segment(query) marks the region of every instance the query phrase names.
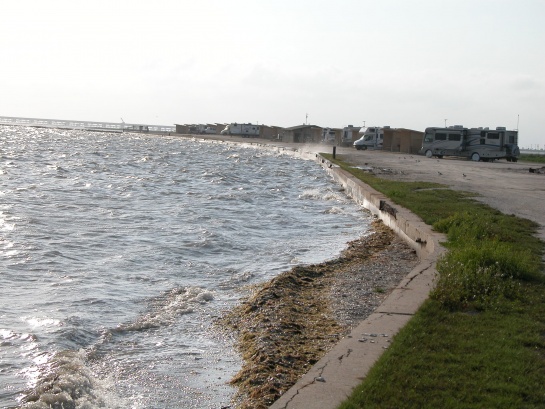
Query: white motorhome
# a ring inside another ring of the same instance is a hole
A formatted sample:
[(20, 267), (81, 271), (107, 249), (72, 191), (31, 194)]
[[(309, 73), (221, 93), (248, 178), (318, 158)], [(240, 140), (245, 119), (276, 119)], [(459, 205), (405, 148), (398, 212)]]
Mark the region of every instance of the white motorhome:
[(373, 127), (361, 128), (360, 133), (363, 129), (363, 135), (357, 140), (352, 144), (357, 150), (376, 149), (382, 149), (383, 145), (384, 135), (384, 128), (390, 128), (386, 125), (383, 129), (382, 127)]
[(260, 135), (260, 128), (258, 125), (254, 125), (250, 123), (246, 124), (231, 123), (224, 128), (221, 132), (222, 135), (239, 135), (243, 137), (254, 137)]
[(456, 125), (445, 128), (435, 127), (426, 128), (421, 149), (419, 153), (425, 155), (429, 158), (433, 157), (454, 156), (470, 158), (475, 161), (487, 161), (504, 158), (508, 161), (516, 162), (520, 153), (518, 145), (518, 131), (510, 131), (503, 127), (498, 127), (494, 130), (487, 128), (466, 128), (460, 125)]

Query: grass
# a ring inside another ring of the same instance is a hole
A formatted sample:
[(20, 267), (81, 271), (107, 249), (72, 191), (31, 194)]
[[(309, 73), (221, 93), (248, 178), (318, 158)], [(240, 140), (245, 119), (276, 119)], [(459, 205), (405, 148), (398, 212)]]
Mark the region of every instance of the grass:
[(545, 163), (545, 155), (537, 154), (521, 154), (518, 159), (521, 161), (539, 163)]
[(353, 174), (400, 205), (411, 210), (438, 231), (445, 233), (447, 252), (436, 265), (439, 275), (436, 287), (420, 310), (393, 340), (392, 344), (347, 401), (341, 405), (340, 409), (365, 408), (545, 408), (545, 284), (542, 261), (544, 243), (535, 237), (538, 224), (512, 215), (506, 215), (478, 202), (470, 194), (453, 191), (442, 185), (419, 182), (401, 182), (379, 178), (324, 154), (328, 158)]

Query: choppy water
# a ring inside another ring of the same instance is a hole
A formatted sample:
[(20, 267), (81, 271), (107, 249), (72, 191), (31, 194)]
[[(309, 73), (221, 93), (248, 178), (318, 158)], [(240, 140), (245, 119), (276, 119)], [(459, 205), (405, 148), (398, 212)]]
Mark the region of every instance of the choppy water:
[(0, 133), (0, 407), (55, 408), (217, 408), (228, 404), (234, 392), (226, 383), (240, 366), (239, 357), (233, 352), (231, 340), (221, 337), (210, 323), (221, 311), (237, 303), (244, 285), (262, 282), (298, 263), (318, 262), (337, 255), (346, 242), (367, 232), (369, 221), (368, 215), (344, 196), (317, 164), (260, 149), (150, 135), (112, 134), (3, 126)]

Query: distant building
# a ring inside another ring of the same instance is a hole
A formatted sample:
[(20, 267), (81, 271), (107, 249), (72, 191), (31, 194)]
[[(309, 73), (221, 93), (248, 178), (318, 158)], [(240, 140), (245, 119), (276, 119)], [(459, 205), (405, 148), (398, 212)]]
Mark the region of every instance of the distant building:
[(385, 127), (383, 130), (384, 134), (383, 147), (382, 149), (386, 151), (410, 153), (417, 154), (422, 146), (422, 144), (424, 133), (419, 131), (402, 128), (393, 128)]
[(322, 138), (322, 128), (314, 125), (300, 125), (292, 127), (285, 128), (282, 132), (282, 141), (289, 143), (317, 143), (321, 142)]
[(260, 132), (259, 137), (264, 139), (275, 140), (279, 138), (279, 136), (284, 128), (277, 126), (260, 125)]
[(191, 126), (184, 124), (175, 124), (176, 129), (176, 133), (181, 134), (189, 134), (189, 127)]

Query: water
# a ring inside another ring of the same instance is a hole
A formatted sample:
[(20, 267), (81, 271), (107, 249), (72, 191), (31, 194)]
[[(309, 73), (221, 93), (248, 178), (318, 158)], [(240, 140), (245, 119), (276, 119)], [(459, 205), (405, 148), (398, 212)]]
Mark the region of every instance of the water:
[(262, 149), (196, 141), (166, 136), (94, 133), (84, 131), (2, 126), (0, 135), (0, 408), (218, 408), (227, 404), (235, 392), (227, 383), (242, 364), (229, 337), (224, 337), (211, 322), (224, 310), (238, 303), (243, 286), (263, 282), (299, 263), (312, 263), (336, 256), (348, 241), (366, 233), (370, 217), (344, 195), (317, 164)]

